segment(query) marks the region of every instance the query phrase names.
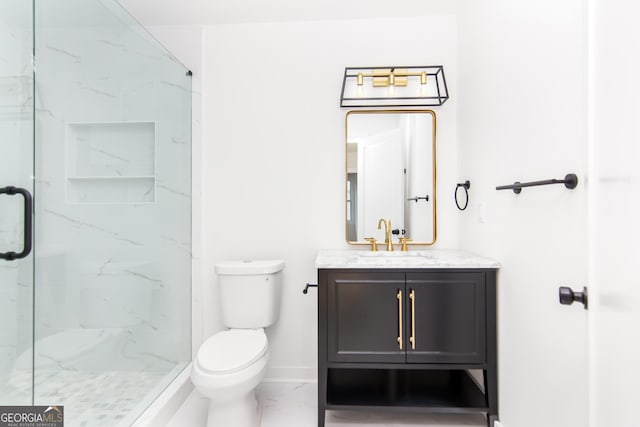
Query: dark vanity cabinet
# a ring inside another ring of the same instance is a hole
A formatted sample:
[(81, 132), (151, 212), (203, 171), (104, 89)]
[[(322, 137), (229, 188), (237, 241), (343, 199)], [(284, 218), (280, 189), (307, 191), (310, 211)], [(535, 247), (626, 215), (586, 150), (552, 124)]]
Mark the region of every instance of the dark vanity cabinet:
[[(411, 411), (453, 412), (485, 412), (490, 427), (497, 418), (496, 297), (496, 269), (319, 269), (318, 274), (319, 357), (318, 388), (318, 426), (324, 426), (325, 409), (370, 409), (380, 408)], [(482, 372), (481, 386), (469, 375), (468, 370)]]

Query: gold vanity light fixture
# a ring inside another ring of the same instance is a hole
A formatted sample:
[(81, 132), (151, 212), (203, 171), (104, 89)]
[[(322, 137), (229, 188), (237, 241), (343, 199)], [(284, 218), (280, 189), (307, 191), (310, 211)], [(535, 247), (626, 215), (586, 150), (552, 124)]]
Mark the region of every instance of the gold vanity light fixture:
[(340, 104), (341, 107), (383, 107), (396, 106), (400, 107), (417, 106), (440, 106), (449, 98), (443, 66), (386, 66), (384, 67), (349, 67), (345, 68)]

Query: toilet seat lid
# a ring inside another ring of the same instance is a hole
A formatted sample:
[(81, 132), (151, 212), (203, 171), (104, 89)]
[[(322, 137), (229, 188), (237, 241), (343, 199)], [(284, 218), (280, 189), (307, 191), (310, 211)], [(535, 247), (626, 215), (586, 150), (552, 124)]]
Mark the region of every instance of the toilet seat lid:
[(197, 362), (200, 367), (208, 372), (221, 374), (226, 373), (232, 373), (250, 365), (265, 354), (267, 350), (268, 344), (266, 336), (263, 330), (243, 329), (235, 329), (220, 332), (207, 339), (201, 346), (197, 354)]

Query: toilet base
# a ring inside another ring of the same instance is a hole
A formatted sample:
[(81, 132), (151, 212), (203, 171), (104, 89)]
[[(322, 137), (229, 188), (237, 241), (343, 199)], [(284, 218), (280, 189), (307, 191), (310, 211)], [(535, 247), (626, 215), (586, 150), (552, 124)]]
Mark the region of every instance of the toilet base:
[(260, 420), (259, 413), (259, 406), (255, 394), (255, 390), (252, 390), (244, 396), (236, 400), (217, 403), (210, 400), (209, 405), (207, 423), (207, 427), (259, 427)]

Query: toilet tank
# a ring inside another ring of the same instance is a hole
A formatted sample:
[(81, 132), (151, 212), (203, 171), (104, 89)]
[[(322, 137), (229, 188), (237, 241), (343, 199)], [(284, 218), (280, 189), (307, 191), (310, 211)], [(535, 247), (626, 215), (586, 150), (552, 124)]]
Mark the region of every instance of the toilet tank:
[(220, 262), (215, 265), (215, 270), (218, 276), (221, 300), (222, 316), (223, 323), (230, 328), (261, 328), (269, 326), (276, 322), (279, 316), (282, 290), (282, 271), (285, 265), (284, 260), (253, 260), (249, 261), (230, 261)]

